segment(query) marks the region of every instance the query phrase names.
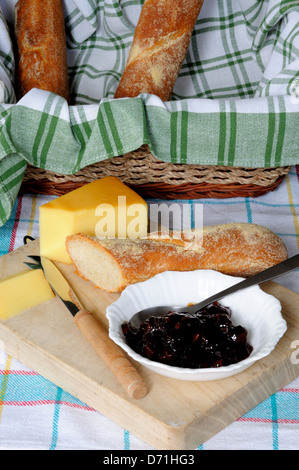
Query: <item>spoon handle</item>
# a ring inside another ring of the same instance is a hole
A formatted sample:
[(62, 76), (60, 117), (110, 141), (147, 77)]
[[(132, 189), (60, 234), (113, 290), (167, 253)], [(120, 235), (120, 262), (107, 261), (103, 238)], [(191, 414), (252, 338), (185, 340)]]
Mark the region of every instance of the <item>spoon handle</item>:
[(299, 254), (294, 256), (257, 274), (250, 277), (220, 292), (215, 294), (201, 302), (197, 304), (195, 304), (188, 308), (188, 310), (194, 313), (200, 309), (211, 303), (221, 299), (226, 296), (236, 292), (242, 289), (268, 281), (287, 273), (299, 267)]

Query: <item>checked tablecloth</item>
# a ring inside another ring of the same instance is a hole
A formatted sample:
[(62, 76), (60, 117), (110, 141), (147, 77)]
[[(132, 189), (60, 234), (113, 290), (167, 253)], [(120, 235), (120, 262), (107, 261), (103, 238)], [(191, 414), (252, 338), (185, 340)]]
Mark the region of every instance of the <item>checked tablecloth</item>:
[[(72, 103), (69, 107), (61, 97), (39, 90), (32, 90), (21, 100), (17, 99), (14, 86), (15, 58), (9, 30), (13, 29), (15, 0), (0, 0), (0, 256), (22, 246), (24, 235), (39, 236), (38, 207), (49, 200), (48, 196), (18, 195), (27, 163), (59, 173), (70, 174), (92, 163), (131, 151), (146, 143), (160, 160), (184, 163), (261, 167), (293, 165), (290, 173), (276, 190), (256, 199), (242, 198), (222, 200), (209, 199), (183, 202), (193, 208), (202, 203), (204, 225), (238, 221), (259, 223), (280, 234), (291, 256), (299, 251), (299, 184), (298, 180), (299, 116), (298, 84), (299, 56), (299, 0), (206, 0), (196, 25), (188, 53), (178, 78), (171, 102), (163, 103), (155, 96), (143, 95), (133, 99), (112, 100), (123, 69), (142, 4), (142, 0), (64, 0), (70, 84)], [(150, 449), (147, 445), (88, 406), (0, 350), (0, 449), (90, 449), (133, 450)], [(198, 450), (219, 449), (299, 449), (299, 378), (279, 391), (204, 444), (199, 443)], [(280, 279), (282, 284), (299, 293), (299, 270)]]
[[(99, 413), (0, 350), (0, 449), (38, 449), (49, 450), (70, 449), (151, 450), (149, 446)], [(205, 443), (199, 443), (197, 450), (227, 449), (299, 450), (299, 378), (287, 385)], [(238, 198), (222, 200), (210, 199), (183, 201), (171, 201), (190, 205), (192, 215), (198, 204), (202, 204), (204, 225), (232, 222), (249, 222), (261, 224), (268, 227), (279, 235), (286, 245), (290, 256), (299, 252), (299, 168), (292, 167), (290, 173), (276, 190), (258, 198)], [(21, 246), (25, 235), (39, 236), (38, 207), (49, 200), (49, 196), (24, 195), (16, 200), (10, 219), (0, 230), (0, 254), (3, 255)], [(299, 269), (282, 277), (277, 282), (299, 293)], [(160, 201), (147, 200), (149, 206)]]
[(70, 107), (64, 99), (48, 92), (34, 89), (17, 101), (14, 84), (16, 62), (9, 29), (13, 30), (15, 0), (0, 0), (0, 224), (6, 221), (11, 211), (28, 163), (57, 173), (70, 174), (90, 164), (137, 149), (143, 144), (149, 144), (153, 155), (166, 162), (256, 167), (298, 165), (299, 129), (299, 0), (205, 0), (197, 22), (186, 58), (176, 83), (171, 101), (163, 104), (156, 96), (144, 95), (131, 99), (112, 99), (126, 61), (143, 0), (64, 0), (71, 101)]

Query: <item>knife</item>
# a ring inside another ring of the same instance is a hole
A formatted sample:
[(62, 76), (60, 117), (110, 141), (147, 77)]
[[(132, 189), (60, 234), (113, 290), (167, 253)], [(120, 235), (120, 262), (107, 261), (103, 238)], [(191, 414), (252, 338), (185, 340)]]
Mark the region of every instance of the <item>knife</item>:
[(77, 326), (103, 361), (106, 364), (127, 393), (130, 398), (143, 398), (147, 392), (145, 382), (136, 369), (126, 356), (122, 350), (109, 336), (105, 328), (92, 313), (85, 310), (70, 285), (56, 265), (50, 260), (46, 258), (38, 256), (27, 256), (34, 262), (24, 262), (30, 269), (42, 269), (47, 280), (54, 292), (60, 299), (68, 310), (72, 315)]

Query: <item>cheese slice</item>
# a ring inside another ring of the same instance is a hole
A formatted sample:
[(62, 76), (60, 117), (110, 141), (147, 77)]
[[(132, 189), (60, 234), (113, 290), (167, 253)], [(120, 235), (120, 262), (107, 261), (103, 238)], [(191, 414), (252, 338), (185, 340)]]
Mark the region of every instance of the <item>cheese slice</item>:
[(91, 236), (115, 238), (139, 238), (147, 235), (148, 225), (148, 210), (146, 202), (135, 192), (115, 177), (107, 176), (78, 188), (41, 206), (39, 211), (40, 225), (40, 250), (41, 256), (63, 263), (70, 264), (71, 260), (66, 250), (65, 243), (66, 237), (78, 233), (83, 233)]
[(54, 293), (46, 280), (41, 268), (34, 270), (27, 270), (12, 276), (7, 277), (0, 281), (0, 319), (7, 319), (22, 312), (45, 302), (55, 297)]

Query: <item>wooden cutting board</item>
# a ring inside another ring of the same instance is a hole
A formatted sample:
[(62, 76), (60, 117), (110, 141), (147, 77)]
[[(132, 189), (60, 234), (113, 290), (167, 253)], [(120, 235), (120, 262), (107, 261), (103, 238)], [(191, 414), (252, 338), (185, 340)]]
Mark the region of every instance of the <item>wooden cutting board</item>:
[[(291, 343), (299, 338), (299, 295), (273, 282), (269, 282), (262, 287), (266, 291), (281, 300), (283, 315), (288, 325), (288, 330), (271, 354), (236, 376), (218, 381), (204, 382), (189, 382), (166, 378), (137, 365), (148, 386), (148, 394), (141, 400), (129, 399), (106, 366), (101, 361), (75, 325), (72, 317), (57, 298), (0, 323), (0, 337), (7, 353), (104, 415), (156, 449), (161, 450), (193, 450), (278, 390), (299, 376), (299, 366), (294, 359), (294, 350)], [(77, 294), (84, 307), (90, 310), (107, 325), (105, 314), (106, 306), (118, 298), (118, 294), (109, 294), (94, 288), (92, 284), (77, 277), (70, 266), (58, 264)], [(39, 242), (37, 240), (0, 258), (0, 279), (28, 268), (23, 263), (27, 255), (39, 254)]]

